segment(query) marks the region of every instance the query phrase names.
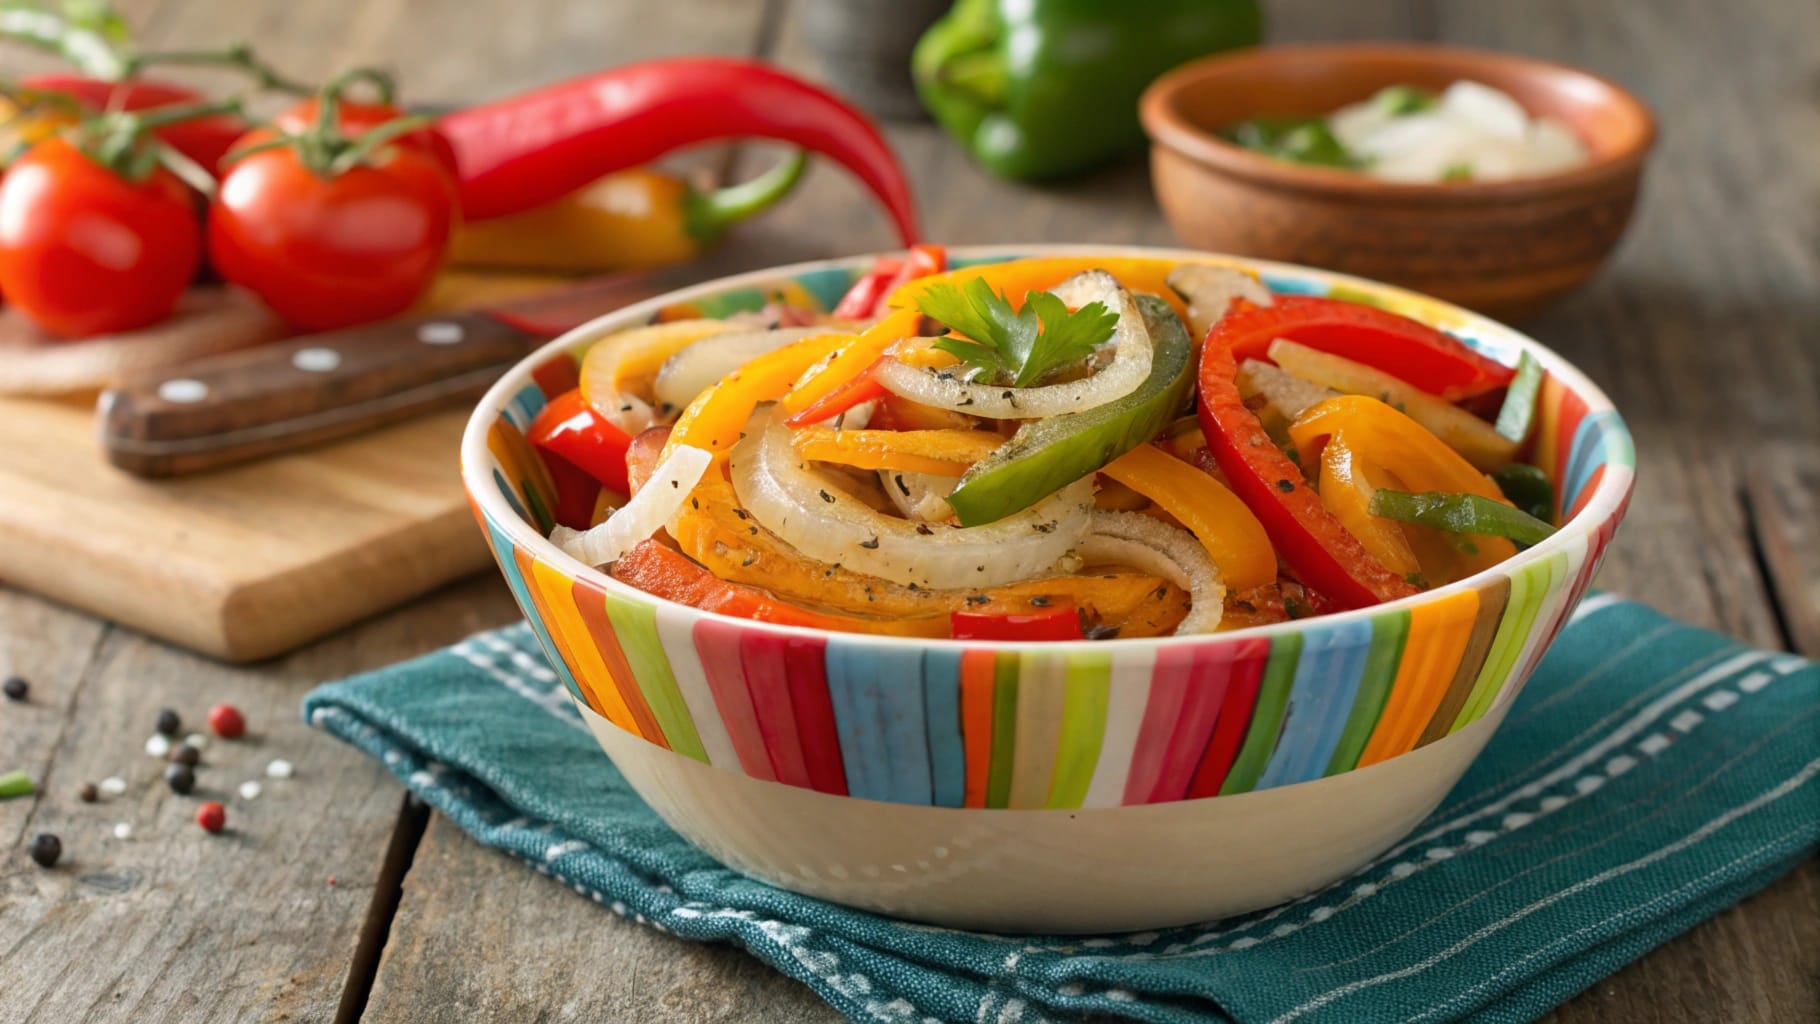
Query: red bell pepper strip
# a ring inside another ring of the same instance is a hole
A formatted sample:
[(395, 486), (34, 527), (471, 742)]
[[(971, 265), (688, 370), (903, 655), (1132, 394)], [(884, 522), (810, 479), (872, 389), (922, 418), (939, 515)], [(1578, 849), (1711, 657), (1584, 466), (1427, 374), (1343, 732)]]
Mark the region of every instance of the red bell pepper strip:
[[(111, 109), (132, 112), (201, 101), (204, 97), (196, 91), (176, 84), (150, 79), (115, 82), (68, 74), (40, 74), (26, 77), (20, 81), (26, 87), (70, 96), (86, 108), (97, 112)], [(225, 155), (248, 130), (246, 121), (236, 116), (217, 114), (160, 126), (152, 132), (157, 138), (212, 173), (217, 172)]]
[(1325, 298), (1291, 295), (1278, 297), (1274, 304), (1264, 308), (1239, 299), (1218, 326), (1234, 360), (1267, 359), (1270, 343), (1281, 337), (1382, 370), (1420, 389), (1452, 401), (1478, 395), (1509, 385), (1515, 371), (1478, 353), (1450, 335), (1419, 322), (1375, 307)]
[(767, 138), (795, 145), (838, 161), (868, 187), (890, 213), (905, 244), (916, 243), (920, 234), (910, 187), (896, 156), (870, 120), (847, 102), (821, 88), (759, 61), (718, 57), (690, 57), (635, 63), (550, 85), (508, 99), (448, 114), (437, 125), (454, 146), (461, 172), (460, 191), (465, 218), (479, 220), (519, 212), (559, 198), (611, 172), (647, 163), (684, 146), (730, 138)]
[[(798, 428), (828, 420), (866, 402), (884, 398), (889, 392), (873, 377), (872, 368), (867, 370), (802, 410), (786, 419), (786, 425)], [(882, 358), (872, 365), (876, 367)]]
[(549, 472), (555, 487), (555, 499), (551, 514), (556, 523), (577, 530), (586, 530), (592, 525), (594, 508), (602, 489), (601, 483), (567, 459), (547, 449), (539, 449), (538, 453)]
[(536, 447), (565, 459), (603, 485), (621, 494), (632, 493), (628, 480), (626, 455), (632, 439), (628, 434), (599, 415), (575, 389), (564, 393), (549, 402), (533, 421), (525, 436)]
[(1301, 581), (1343, 609), (1364, 607), (1418, 593), (1417, 588), (1382, 565), (1327, 511), (1294, 464), (1269, 438), (1257, 416), (1246, 407), (1236, 384), (1237, 366), (1232, 347), (1234, 334), (1253, 329), (1243, 322), (1230, 332), (1228, 327), (1241, 313), (1229, 313), (1207, 336), (1201, 352), (1198, 414), (1209, 449), (1231, 488), (1260, 519), (1277, 552)]
[(872, 269), (858, 279), (843, 296), (832, 311), (835, 316), (857, 320), (870, 318), (878, 304), (890, 294), (891, 284), (904, 264), (904, 260), (891, 256), (879, 257)]
[(1079, 613), (1071, 604), (1038, 613), (990, 613), (957, 611), (950, 614), (954, 639), (969, 640), (1034, 641), (1084, 640)]

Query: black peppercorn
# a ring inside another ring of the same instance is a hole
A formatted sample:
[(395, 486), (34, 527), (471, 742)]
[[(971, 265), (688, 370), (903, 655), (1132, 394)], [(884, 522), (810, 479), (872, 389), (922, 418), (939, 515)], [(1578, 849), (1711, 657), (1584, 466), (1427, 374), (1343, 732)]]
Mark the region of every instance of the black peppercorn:
[(18, 702), (25, 701), (29, 692), (29, 685), (25, 679), (16, 675), (7, 677), (0, 686), (0, 690), (8, 700)]
[(83, 803), (93, 803), (97, 801), (98, 797), (97, 786), (93, 783), (83, 783), (78, 792), (79, 798)]
[(194, 789), (196, 780), (194, 770), (188, 765), (180, 763), (170, 764), (165, 773), (165, 781), (171, 790), (180, 795), (187, 795)]
[(200, 763), (200, 752), (193, 746), (187, 743), (180, 743), (173, 747), (168, 755), (168, 760), (174, 764), (180, 764), (193, 767)]
[(43, 869), (53, 867), (60, 857), (62, 850), (61, 840), (55, 835), (48, 833), (37, 833), (28, 845), (28, 856)]
[(155, 729), (157, 733), (167, 736), (175, 736), (181, 728), (181, 718), (174, 710), (166, 708), (160, 711), (155, 719)]

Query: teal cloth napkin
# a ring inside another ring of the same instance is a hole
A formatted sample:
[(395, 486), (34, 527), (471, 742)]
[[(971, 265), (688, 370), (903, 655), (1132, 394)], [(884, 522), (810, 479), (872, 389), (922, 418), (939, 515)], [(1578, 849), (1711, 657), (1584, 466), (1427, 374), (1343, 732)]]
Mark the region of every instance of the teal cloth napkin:
[(1437, 812), (1405, 841), (1351, 878), (1283, 907), (1206, 925), (1094, 938), (986, 935), (907, 924), (779, 890), (736, 874), (689, 846), (638, 799), (595, 744), (523, 624), (478, 635), (440, 653), (316, 689), (303, 704), (307, 720), (381, 759), (402, 782), (480, 841), (518, 857), (614, 912), (688, 940), (734, 942), (807, 985), (851, 1019), (873, 1021), (1036, 1022), (1110, 1013), (1153, 1022), (1527, 1021), (1787, 871), (1820, 842), (1820, 666), (1795, 656), (1748, 648), (1606, 594), (1593, 596), (1553, 647), (1489, 746)]

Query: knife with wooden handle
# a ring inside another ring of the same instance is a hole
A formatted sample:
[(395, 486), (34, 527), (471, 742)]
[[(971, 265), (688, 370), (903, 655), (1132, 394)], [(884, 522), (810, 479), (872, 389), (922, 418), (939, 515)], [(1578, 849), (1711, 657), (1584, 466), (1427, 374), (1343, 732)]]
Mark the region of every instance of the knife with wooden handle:
[(348, 435), (478, 396), (511, 366), (541, 344), (597, 316), (678, 286), (678, 272), (617, 274), (544, 295), (466, 312), (413, 317), (294, 338), (185, 364), (173, 370), (137, 378), (103, 393), (99, 405), (101, 441), (110, 463), (144, 477), (170, 477), (216, 468)]

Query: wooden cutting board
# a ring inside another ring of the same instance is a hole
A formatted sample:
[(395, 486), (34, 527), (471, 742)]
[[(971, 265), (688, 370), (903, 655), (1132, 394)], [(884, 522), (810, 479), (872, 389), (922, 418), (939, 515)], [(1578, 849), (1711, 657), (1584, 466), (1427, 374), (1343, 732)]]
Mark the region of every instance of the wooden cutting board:
[[(444, 411), (347, 441), (190, 478), (148, 482), (108, 465), (97, 443), (92, 393), (56, 400), (0, 396), (0, 579), (214, 656), (239, 661), (271, 656), (486, 566), (489, 559), (458, 482), (458, 447), (466, 411)], [(550, 280), (463, 277), (442, 282), (432, 308), (466, 308), (549, 288)]]

